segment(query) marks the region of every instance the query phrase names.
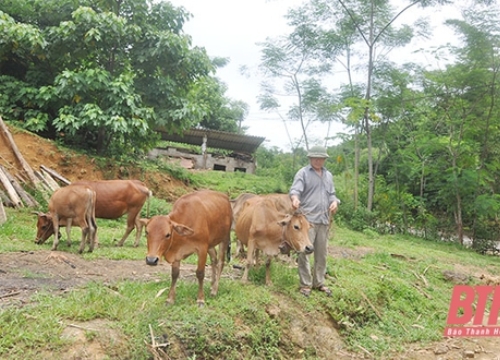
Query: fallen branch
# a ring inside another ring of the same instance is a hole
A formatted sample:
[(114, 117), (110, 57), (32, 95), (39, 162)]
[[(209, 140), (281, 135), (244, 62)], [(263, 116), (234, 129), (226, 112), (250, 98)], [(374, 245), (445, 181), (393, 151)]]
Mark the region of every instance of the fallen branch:
[(368, 350), (363, 347), (359, 345), (356, 346), (362, 350), (372, 358), (373, 358), (373, 356)]
[(83, 330), (93, 332), (99, 332), (99, 330), (85, 327), (79, 325), (73, 324), (70, 323), (66, 324), (61, 321), (58, 322), (62, 325), (64, 325), (70, 327), (72, 327)]
[(364, 292), (360, 290), (360, 292), (362, 296), (367, 302), (372, 309), (380, 320), (383, 320), (381, 315), (374, 305), (372, 304)]
[(1, 299), (14, 296), (19, 294), (22, 292), (20, 291), (14, 291), (16, 292), (12, 292), (8, 294), (1, 295), (0, 298)]
[(145, 341), (146, 344), (148, 348), (153, 355), (155, 360), (167, 360), (171, 359), (167, 354), (166, 352), (161, 349), (161, 348), (166, 347), (170, 345), (169, 343), (164, 343), (160, 344), (156, 343), (156, 342), (153, 330), (151, 324), (149, 324), (150, 335), (151, 339), (151, 344), (149, 344)]
[(432, 296), (428, 294), (418, 287), (417, 285), (413, 284), (411, 285), (413, 286), (424, 296), (429, 299), (432, 299)]

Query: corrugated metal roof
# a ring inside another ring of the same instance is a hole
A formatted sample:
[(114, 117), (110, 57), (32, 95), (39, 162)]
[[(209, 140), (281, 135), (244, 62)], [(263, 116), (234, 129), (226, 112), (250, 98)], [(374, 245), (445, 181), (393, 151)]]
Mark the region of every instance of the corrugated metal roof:
[(227, 132), (212, 130), (194, 128), (186, 131), (181, 135), (167, 133), (165, 129), (160, 128), (155, 130), (161, 134), (161, 138), (164, 140), (193, 145), (197, 145), (201, 146), (203, 143), (203, 137), (207, 136), (207, 147), (219, 149), (223, 149), (246, 153), (254, 153), (265, 139), (265, 137), (260, 137), (244, 135)]

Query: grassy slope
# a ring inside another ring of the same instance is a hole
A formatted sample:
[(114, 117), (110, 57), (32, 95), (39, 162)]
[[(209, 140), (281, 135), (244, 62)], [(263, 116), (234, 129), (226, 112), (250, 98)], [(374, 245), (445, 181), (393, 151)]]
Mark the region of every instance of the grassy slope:
[[(290, 326), (300, 314), (308, 313), (311, 322), (304, 327), (326, 318), (335, 326), (350, 351), (358, 351), (362, 348), (379, 357), (391, 357), (418, 342), (425, 343), (441, 339), (453, 285), (442, 273), (448, 271), (464, 274), (472, 284), (483, 271), (500, 275), (500, 268), (497, 258), (481, 256), (452, 244), (429, 242), (406, 236), (381, 236), (370, 233), (363, 234), (335, 227), (330, 241), (332, 255), (329, 260), (329, 284), (335, 292), (331, 299), (315, 293), (308, 300), (297, 293), (298, 280), (295, 267), (275, 264), (272, 269), (273, 286), (263, 286), (263, 269), (258, 267), (252, 272), (250, 284), (244, 284), (227, 276), (221, 280), (219, 295), (214, 299), (208, 298), (205, 309), (197, 309), (193, 295), (197, 285), (193, 282), (181, 281), (178, 285), (177, 304), (172, 307), (164, 307), (164, 297), (151, 296), (164, 288), (166, 284), (123, 282), (115, 284), (109, 292), (109, 284), (93, 283), (59, 297), (42, 291), (23, 307), (0, 308), (0, 359), (30, 358), (45, 353), (54, 358), (62, 358), (69, 341), (61, 338), (62, 322), (83, 322), (101, 318), (120, 334), (125, 345), (110, 343), (105, 355), (109, 358), (148, 359), (151, 355), (144, 343), (149, 340), (150, 328), (172, 344), (168, 349), (170, 358), (240, 359), (259, 358), (293, 358), (300, 354), (302, 358), (318, 358), (322, 355), (313, 344), (300, 346), (291, 340)], [(0, 252), (39, 250), (34, 243), (33, 215), (27, 210), (8, 210), (9, 221), (0, 228)], [(106, 243), (106, 238), (113, 238), (121, 225), (116, 222), (106, 222), (98, 228), (104, 247), (92, 254), (83, 254), (84, 258), (143, 259), (144, 249), (127, 247), (117, 249)], [(206, 187), (226, 186), (228, 175), (211, 174)], [(277, 318), (269, 314), (269, 306), (286, 306)], [(89, 340), (98, 335), (90, 331), (85, 334)], [(186, 262), (196, 262), (193, 255)], [(63, 251), (77, 251), (75, 247)], [(80, 238), (77, 231), (73, 238)]]

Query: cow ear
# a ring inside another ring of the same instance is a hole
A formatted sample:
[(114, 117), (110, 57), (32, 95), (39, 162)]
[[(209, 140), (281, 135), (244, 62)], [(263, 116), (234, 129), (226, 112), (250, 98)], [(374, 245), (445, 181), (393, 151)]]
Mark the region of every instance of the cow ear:
[(143, 226), (147, 226), (148, 222), (149, 224), (150, 219), (146, 218), (140, 218), (139, 221)]
[(283, 218), (282, 219), (278, 221), (278, 224), (283, 227), (287, 225), (290, 221), (292, 217), (291, 215), (282, 215), (285, 217)]
[(172, 227), (176, 233), (177, 232), (179, 235), (184, 236), (190, 236), (194, 234), (194, 231), (190, 228), (184, 225), (176, 223), (172, 221)]

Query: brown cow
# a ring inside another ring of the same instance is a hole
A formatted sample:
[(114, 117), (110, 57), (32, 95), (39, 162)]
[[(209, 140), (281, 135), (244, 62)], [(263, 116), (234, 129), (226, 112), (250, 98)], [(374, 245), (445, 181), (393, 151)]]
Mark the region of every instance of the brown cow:
[(84, 251), (86, 242), (89, 242), (89, 252), (93, 252), (97, 228), (95, 217), (95, 211), (96, 195), (95, 191), (84, 185), (70, 185), (60, 188), (54, 192), (49, 200), (48, 208), (49, 210), (48, 214), (39, 215), (37, 226), (38, 230), (35, 242), (40, 245), (49, 237), (43, 235), (50, 227), (54, 235), (54, 240), (52, 250), (56, 250), (59, 242), (59, 226), (61, 222), (65, 222), (68, 235), (68, 245), (70, 245), (70, 240), (69, 231), (72, 223), (81, 227), (82, 235), (79, 251), (80, 254)]
[[(218, 291), (218, 286), (224, 263), (224, 256), (229, 245), (232, 216), (231, 207), (228, 196), (219, 192), (208, 190), (203, 190), (181, 196), (174, 204), (172, 210), (168, 215), (153, 217), (149, 220), (145, 219), (148, 252), (145, 261), (149, 265), (157, 265), (159, 260), (163, 256), (167, 262), (171, 264), (172, 269), (171, 274), (172, 280), (166, 304), (172, 304), (175, 300), (175, 287), (180, 271), (180, 261), (192, 254), (196, 253), (198, 257), (198, 263), (196, 273), (199, 285), (197, 300), (199, 306), (204, 306), (204, 296), (203, 285), (207, 255), (210, 255), (212, 270), (211, 295), (215, 296)], [(219, 244), (219, 255), (217, 260), (217, 253), (215, 248)]]
[[(259, 196), (257, 194), (249, 193), (243, 193), (234, 199), (230, 200), (232, 209), (233, 217), (232, 225), (231, 226), (231, 230), (235, 231), (236, 222), (241, 211), (241, 210), (248, 199), (253, 198)], [(243, 256), (244, 252), (244, 249), (240, 241), (236, 238), (236, 252), (235, 252), (237, 256)], [(231, 258), (231, 246), (228, 247), (228, 260), (232, 259)]]
[(267, 256), (266, 265), (266, 277), (265, 281), (266, 285), (271, 284), (270, 273), (270, 269), (271, 259), (282, 251), (283, 245), (298, 252), (312, 253), (314, 249), (309, 237), (308, 231), (311, 226), (303, 214), (287, 214), (280, 211), (275, 198), (271, 197), (250, 198), (245, 204), (240, 214), (237, 222), (235, 231), (238, 238), (242, 243), (248, 247), (246, 265), (242, 280), (247, 282), (248, 278), (248, 272), (253, 263), (253, 255), (255, 250), (260, 250)]
[[(127, 213), (127, 225), (125, 233), (116, 246), (121, 246), (135, 227), (136, 229), (136, 237), (134, 247), (138, 247), (142, 231), (142, 224), (140, 221), (140, 212), (147, 199), (151, 196), (151, 192), (144, 183), (138, 180), (101, 180), (99, 181), (78, 181), (71, 184), (74, 185), (83, 185), (87, 186), (95, 191), (97, 196), (95, 207), (95, 214), (96, 218), (109, 219), (117, 219)], [(43, 242), (54, 233), (54, 229), (49, 227), (45, 229), (41, 239)], [(68, 235), (72, 225), (66, 227)], [(38, 214), (39, 219), (42, 214)]]
[[(282, 213), (288, 214), (292, 214), (294, 210), (291, 203), (291, 200), (288, 194), (271, 194), (259, 195), (251, 193), (242, 193), (235, 199), (231, 200), (232, 209), (233, 211), (233, 217), (232, 230), (234, 231), (237, 220), (241, 211), (247, 202), (250, 203), (257, 201), (261, 198), (265, 197), (271, 199), (275, 204), (278, 211)], [(244, 248), (238, 238), (236, 240), (236, 255), (243, 256), (244, 252)]]

